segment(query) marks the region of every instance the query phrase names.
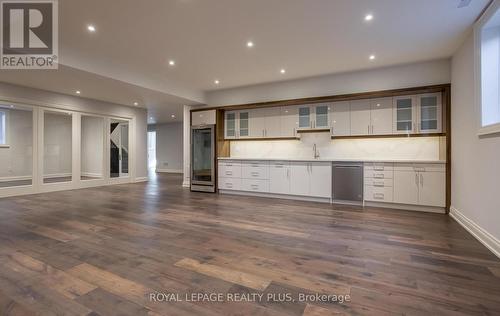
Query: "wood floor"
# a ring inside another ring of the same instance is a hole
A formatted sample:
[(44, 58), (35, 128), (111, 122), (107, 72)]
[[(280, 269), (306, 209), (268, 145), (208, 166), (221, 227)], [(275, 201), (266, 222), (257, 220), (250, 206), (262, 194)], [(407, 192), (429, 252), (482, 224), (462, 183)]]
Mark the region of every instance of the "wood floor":
[[(162, 175), (149, 182), (0, 199), (0, 315), (334, 315), (500, 315), (500, 261), (456, 223), (446, 215), (376, 209), (361, 209), (314, 203), (189, 192), (181, 188), (179, 175)], [(342, 303), (298, 301), (299, 294), (349, 295), (351, 301)], [(194, 293), (222, 293), (225, 302), (187, 301), (185, 296)], [(150, 293), (178, 293), (181, 301), (159, 302), (151, 298)], [(228, 297), (249, 297), (257, 294), (264, 294), (262, 301), (229, 301)], [(288, 295), (296, 301), (279, 302)]]

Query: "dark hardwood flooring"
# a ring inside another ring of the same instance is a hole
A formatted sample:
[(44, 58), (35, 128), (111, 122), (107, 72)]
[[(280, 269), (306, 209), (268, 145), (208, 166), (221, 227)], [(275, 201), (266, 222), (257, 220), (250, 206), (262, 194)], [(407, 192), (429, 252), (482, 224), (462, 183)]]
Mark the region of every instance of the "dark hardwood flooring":
[[(0, 315), (318, 315), (500, 315), (500, 261), (447, 215), (379, 209), (367, 209), (305, 202), (188, 192), (180, 187), (181, 175), (160, 175), (147, 183), (129, 184), (0, 199)], [(264, 294), (264, 300), (253, 302), (206, 302), (200, 301), (156, 302), (150, 299), (150, 293), (178, 293), (183, 300), (185, 294), (201, 292), (239, 295)], [(350, 302), (339, 303), (305, 302), (279, 302), (288, 292), (296, 300), (300, 293), (350, 294)], [(266, 301), (267, 295), (276, 299)]]

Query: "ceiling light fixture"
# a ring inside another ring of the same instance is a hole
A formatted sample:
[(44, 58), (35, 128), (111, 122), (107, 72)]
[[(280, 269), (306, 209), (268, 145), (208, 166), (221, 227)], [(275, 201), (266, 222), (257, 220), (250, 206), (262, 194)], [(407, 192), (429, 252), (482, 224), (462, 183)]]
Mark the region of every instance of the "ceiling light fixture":
[(175, 61), (173, 60), (169, 60), (169, 64), (170, 66), (174, 66), (175, 65)]
[(373, 20), (373, 15), (371, 14), (366, 14), (364, 19), (365, 21), (369, 21)]
[(87, 28), (88, 31), (91, 32), (95, 32), (96, 30), (95, 26), (93, 25), (88, 25)]
[(374, 60), (375, 59), (375, 55), (370, 55), (369, 58), (370, 60)]
[(251, 48), (252, 46), (253, 48), (254, 44), (252, 41), (248, 41), (247, 43), (247, 47)]
[(280, 72), (281, 74), (285, 74), (286, 72), (286, 70), (285, 69), (281, 69)]
[(214, 82), (217, 86), (218, 84), (219, 86), (220, 82), (219, 80), (215, 80)]
[(170, 116), (173, 118), (175, 118), (175, 115), (173, 114)]
[(134, 104), (133, 102), (134, 106), (138, 106), (138, 102), (134, 102)]
[(81, 91), (79, 90), (77, 90), (76, 93), (77, 94), (79, 95), (80, 93), (81, 95)]

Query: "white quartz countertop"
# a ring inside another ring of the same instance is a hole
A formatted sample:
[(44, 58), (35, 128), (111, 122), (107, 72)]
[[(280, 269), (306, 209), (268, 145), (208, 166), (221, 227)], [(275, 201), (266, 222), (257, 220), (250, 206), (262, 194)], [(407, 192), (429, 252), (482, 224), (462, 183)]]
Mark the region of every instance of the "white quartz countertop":
[(360, 159), (349, 159), (327, 158), (320, 158), (316, 159), (310, 158), (311, 159), (305, 158), (263, 158), (241, 157), (218, 157), (218, 160), (236, 160), (259, 161), (303, 161), (338, 162), (372, 162), (405, 163), (429, 163), (444, 164), (447, 162), (444, 160), (434, 160), (412, 159), (366, 159), (368, 158)]

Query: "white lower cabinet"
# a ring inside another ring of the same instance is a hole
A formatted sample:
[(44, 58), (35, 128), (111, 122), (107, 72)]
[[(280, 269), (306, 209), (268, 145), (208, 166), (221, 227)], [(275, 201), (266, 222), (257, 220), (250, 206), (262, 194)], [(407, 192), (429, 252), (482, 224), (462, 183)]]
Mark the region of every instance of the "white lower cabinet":
[(394, 169), (393, 163), (364, 163), (364, 201), (373, 201), (389, 203), (393, 203)]
[(310, 181), (309, 164), (306, 162), (290, 162), (290, 194), (295, 195), (300, 195), (304, 196), (309, 194)]
[(218, 183), (218, 188), (222, 190), (241, 190), (241, 178), (220, 178), (219, 176)]
[(291, 194), (297, 195), (326, 198), (331, 198), (332, 192), (332, 177), (331, 162), (290, 162), (290, 188)]
[(264, 193), (269, 192), (269, 180), (255, 179), (241, 179), (241, 190), (244, 191), (256, 192), (260, 192)]
[(446, 174), (444, 165), (430, 164), (401, 164), (394, 167), (394, 202), (403, 204), (407, 204), (438, 207), (445, 207), (446, 187)]
[(281, 194), (290, 194), (290, 163), (287, 161), (276, 161), (274, 162), (270, 162), (269, 171), (269, 178), (270, 190), (269, 188), (270, 193)]

